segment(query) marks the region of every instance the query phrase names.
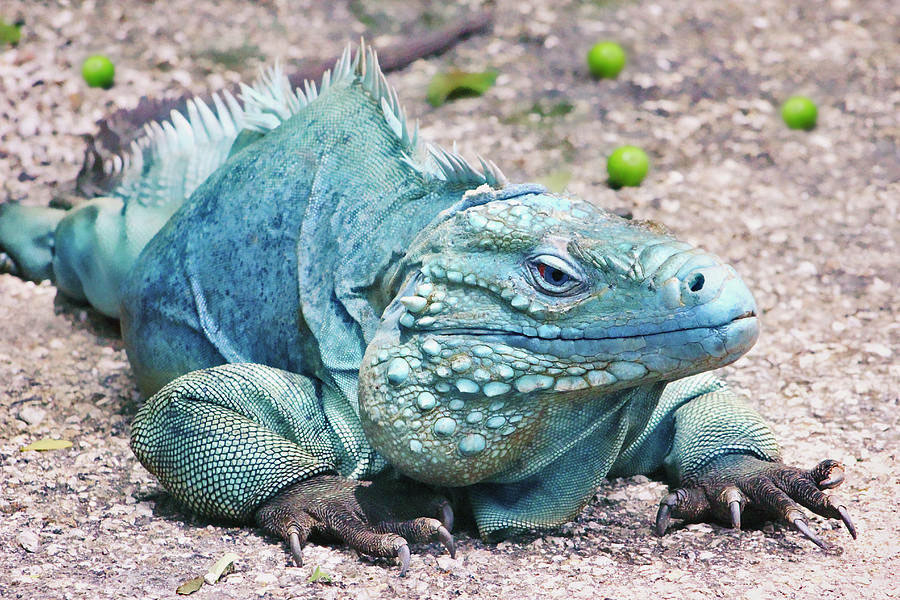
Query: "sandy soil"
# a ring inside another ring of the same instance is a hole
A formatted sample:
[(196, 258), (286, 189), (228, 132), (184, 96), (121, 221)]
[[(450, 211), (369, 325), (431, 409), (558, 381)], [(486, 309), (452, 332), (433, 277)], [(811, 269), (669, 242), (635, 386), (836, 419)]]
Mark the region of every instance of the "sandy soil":
[[(128, 450), (128, 424), (140, 403), (114, 323), (56, 298), (55, 289), (0, 275), (0, 592), (3, 598), (173, 598), (177, 585), (200, 574), (227, 551), (239, 554), (235, 573), (195, 593), (194, 598), (490, 598), (888, 598), (900, 583), (898, 385), (898, 205), (900, 201), (900, 6), (894, 0), (576, 2), (500, 0), (494, 33), (469, 40), (443, 56), (421, 61), (390, 77), (426, 138), (490, 157), (515, 181), (551, 177), (588, 199), (668, 224), (679, 235), (729, 259), (756, 292), (765, 329), (755, 349), (725, 374), (774, 425), (789, 460), (808, 467), (829, 456), (847, 464), (847, 481), (841, 490), (861, 533), (856, 543), (834, 522), (812, 521), (834, 550), (827, 554), (778, 524), (738, 533), (715, 525), (689, 525), (658, 539), (650, 526), (665, 485), (642, 477), (608, 482), (578, 520), (552, 531), (490, 546), (461, 532), (459, 557), (452, 561), (435, 546), (417, 548), (408, 578), (399, 579), (394, 565), (361, 557), (342, 547), (308, 547), (304, 568), (289, 567), (285, 547), (251, 529), (222, 527), (187, 515), (172, 502)], [(362, 34), (379, 44), (398, 40), (458, 15), (465, 8), (437, 2), (408, 3), (199, 0), (178, 8), (162, 2), (44, 2), (5, 0), (0, 17), (26, 21), (18, 48), (0, 48), (0, 182), (5, 200), (41, 204), (66, 191), (78, 168), (83, 134), (103, 113), (134, 105), (141, 95), (215, 88), (242, 77), (250, 80), (263, 62), (333, 55)], [(466, 99), (435, 109), (423, 102), (429, 77), (450, 67), (499, 70), (498, 84), (483, 97)], [(651, 155), (653, 169), (642, 187), (614, 192), (605, 185), (605, 156), (622, 143), (641, 145)], [(629, 52), (629, 65), (616, 81), (595, 82), (586, 75), (585, 52), (600, 39), (618, 40)], [(820, 104), (819, 126), (810, 133), (788, 130), (779, 119), (778, 104), (794, 92), (808, 94)], [(116, 85), (109, 91), (86, 88), (79, 74), (81, 60), (96, 51), (110, 55), (117, 65)], [(72, 440), (73, 448), (44, 453), (20, 452), (20, 446), (45, 436)], [(331, 584), (306, 582), (316, 565), (333, 577)]]

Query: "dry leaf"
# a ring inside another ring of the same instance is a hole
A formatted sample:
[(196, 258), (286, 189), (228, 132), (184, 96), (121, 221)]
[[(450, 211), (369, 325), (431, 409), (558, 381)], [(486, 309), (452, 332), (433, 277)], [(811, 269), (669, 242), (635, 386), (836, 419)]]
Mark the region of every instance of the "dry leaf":
[(44, 451), (64, 449), (72, 447), (73, 443), (68, 440), (63, 440), (44, 438), (45, 439), (38, 440), (20, 448), (20, 451)]
[(189, 595), (199, 590), (204, 585), (204, 577), (197, 577), (183, 583), (176, 589), (176, 593), (180, 595)]
[(240, 557), (234, 553), (226, 553), (223, 557), (218, 560), (209, 570), (203, 579), (205, 580), (207, 584), (214, 584), (223, 576), (233, 571), (234, 569), (234, 562)]
[(464, 96), (479, 96), (493, 86), (498, 75), (497, 71), (475, 72), (468, 72), (455, 70), (444, 73), (438, 73), (432, 78), (426, 93), (426, 99), (431, 105), (436, 107), (451, 99)]

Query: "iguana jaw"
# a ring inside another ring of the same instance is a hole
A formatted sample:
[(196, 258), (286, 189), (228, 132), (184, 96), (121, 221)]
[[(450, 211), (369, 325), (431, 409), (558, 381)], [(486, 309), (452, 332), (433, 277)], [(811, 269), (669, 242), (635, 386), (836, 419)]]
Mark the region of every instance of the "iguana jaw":
[(580, 410), (606, 401), (619, 391), (706, 371), (732, 362), (751, 347), (758, 333), (758, 320), (751, 313), (716, 327), (702, 327), (627, 337), (573, 340), (550, 340), (484, 330), (434, 330), (382, 341), (378, 339), (368, 348), (360, 374), (360, 417), (370, 443), (402, 472), (421, 481), (444, 486), (464, 486), (515, 472), (521, 455), (542, 439), (551, 416), (561, 410)]
[(758, 319), (754, 310), (748, 310), (734, 319), (717, 326), (685, 328), (627, 335), (622, 334), (594, 337), (585, 336), (577, 339), (545, 338), (505, 330), (470, 328), (449, 328), (432, 332), (438, 337), (453, 336), (478, 338), (486, 343), (501, 343), (524, 349), (537, 354), (545, 354), (563, 358), (577, 357), (616, 356), (622, 351), (638, 346), (655, 349), (681, 346), (701, 340), (708, 340), (705, 345), (708, 354), (713, 344), (720, 347), (714, 355), (733, 355), (733, 360), (750, 349), (758, 336)]

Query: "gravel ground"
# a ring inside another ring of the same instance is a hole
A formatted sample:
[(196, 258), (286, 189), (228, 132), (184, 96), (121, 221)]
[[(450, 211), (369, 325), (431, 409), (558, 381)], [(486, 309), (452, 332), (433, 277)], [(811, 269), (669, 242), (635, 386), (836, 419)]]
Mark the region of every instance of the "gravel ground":
[[(812, 519), (834, 551), (826, 553), (777, 524), (740, 532), (704, 524), (678, 528), (661, 540), (651, 535), (651, 522), (666, 486), (642, 477), (608, 482), (577, 521), (548, 532), (488, 546), (462, 532), (456, 561), (430, 546), (417, 549), (405, 580), (389, 562), (367, 559), (341, 547), (308, 546), (305, 568), (290, 568), (285, 548), (255, 531), (211, 524), (181, 512), (128, 451), (128, 423), (141, 403), (114, 323), (55, 297), (55, 289), (0, 275), (0, 513), (0, 596), (11, 598), (158, 598), (175, 596), (175, 589), (231, 550), (239, 555), (234, 574), (195, 593), (194, 598), (450, 598), (893, 598), (900, 580), (898, 436), (898, 199), (900, 195), (900, 5), (895, 0), (578, 2), (500, 0), (495, 31), (390, 76), (426, 138), (490, 157), (513, 179), (571, 179), (570, 190), (604, 205), (664, 222), (682, 237), (724, 256), (744, 275), (764, 312), (762, 339), (726, 375), (772, 423), (790, 461), (807, 466), (829, 456), (847, 464), (847, 481), (841, 490), (861, 534), (855, 543), (836, 523)], [(438, 2), (321, 2), (198, 0), (191, 3), (3, 0), (0, 17), (26, 21), (18, 48), (0, 48), (0, 182), (6, 199), (41, 204), (67, 191), (78, 169), (84, 133), (113, 108), (134, 106), (140, 96), (217, 88), (242, 77), (251, 80), (260, 64), (334, 55), (363, 33), (377, 44), (393, 42), (458, 15), (465, 8)], [(490, 93), (432, 109), (423, 99), (430, 76), (452, 66), (468, 69), (497, 68), (501, 74)], [(612, 192), (605, 184), (605, 159), (615, 145), (639, 144), (651, 155), (653, 169), (642, 187)], [(631, 61), (617, 81), (594, 82), (587, 76), (584, 55), (592, 43), (609, 37), (626, 47)], [(820, 106), (819, 127), (810, 133), (787, 130), (778, 117), (779, 101), (796, 92), (814, 97)], [(109, 91), (87, 88), (79, 76), (80, 62), (99, 51), (116, 61), (116, 85)], [(44, 453), (20, 452), (20, 446), (45, 436), (73, 440), (73, 448)], [(306, 582), (314, 565), (333, 576), (331, 584)]]

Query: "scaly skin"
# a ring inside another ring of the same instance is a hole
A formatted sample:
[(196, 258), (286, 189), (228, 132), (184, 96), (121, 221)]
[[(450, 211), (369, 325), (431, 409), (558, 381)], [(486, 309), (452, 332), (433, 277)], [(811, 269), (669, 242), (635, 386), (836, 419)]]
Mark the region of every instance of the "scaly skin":
[(443, 493), (469, 504), (482, 537), (497, 539), (528, 528), (550, 528), (576, 516), (604, 478), (665, 470), (675, 488), (660, 504), (656, 532), (663, 534), (671, 518), (723, 520), (739, 527), (744, 511), (786, 520), (819, 545), (799, 505), (853, 527), (843, 503), (821, 492), (843, 480), (843, 467), (830, 460), (807, 472), (784, 464), (770, 428), (721, 381), (706, 372), (735, 361), (755, 343), (758, 327), (753, 298), (734, 270), (716, 257), (672, 238), (660, 225), (625, 220), (580, 199), (549, 193), (538, 184), (510, 185), (489, 161), (479, 171), (453, 152), (422, 149), (371, 52), (352, 60), (348, 51), (319, 90), (292, 92), (277, 71), (244, 92), (245, 105), (216, 97), (215, 110), (194, 101), (166, 127), (156, 126), (111, 173), (109, 194), (69, 211), (0, 210), (0, 267), (33, 277), (51, 277), (62, 291), (122, 320), (124, 342), (140, 387), (150, 398), (135, 418), (131, 434), (134, 453), (172, 495), (200, 514), (256, 524), (287, 541), (298, 564), (308, 535), (323, 534), (341, 539), (363, 553), (397, 557), (406, 572), (412, 542), (440, 541), (453, 553), (452, 511)]
[[(732, 269), (711, 256), (660, 234), (644, 224), (627, 222), (580, 200), (534, 193), (505, 201), (489, 201), (452, 216), (412, 249), (403, 264), (417, 264), (397, 302), (388, 307), (382, 328), (369, 346), (360, 373), (361, 418), (369, 440), (395, 467), (411, 477), (433, 484), (459, 486), (494, 480), (514, 481), (535, 467), (534, 448), (547, 448), (560, 433), (552, 425), (565, 420), (571, 413), (618, 391), (660, 381), (670, 381), (728, 364), (750, 349), (758, 334), (753, 299)], [(554, 274), (568, 281), (559, 287), (546, 279)]]

